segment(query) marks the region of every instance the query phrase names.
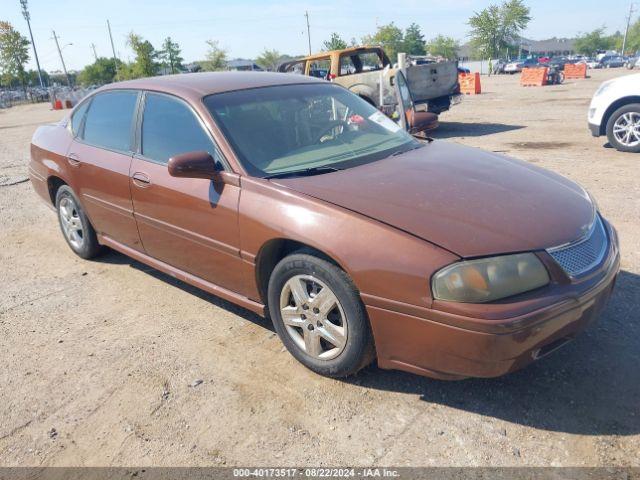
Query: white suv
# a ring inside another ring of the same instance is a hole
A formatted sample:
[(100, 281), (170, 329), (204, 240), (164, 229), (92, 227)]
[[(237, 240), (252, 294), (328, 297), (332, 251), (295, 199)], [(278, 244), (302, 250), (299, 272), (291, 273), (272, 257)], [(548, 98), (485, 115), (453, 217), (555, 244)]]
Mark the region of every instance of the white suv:
[(603, 83), (593, 97), (589, 110), (588, 118), (590, 130), (595, 137), (606, 135), (611, 145), (620, 151), (640, 153), (640, 73), (617, 78)]

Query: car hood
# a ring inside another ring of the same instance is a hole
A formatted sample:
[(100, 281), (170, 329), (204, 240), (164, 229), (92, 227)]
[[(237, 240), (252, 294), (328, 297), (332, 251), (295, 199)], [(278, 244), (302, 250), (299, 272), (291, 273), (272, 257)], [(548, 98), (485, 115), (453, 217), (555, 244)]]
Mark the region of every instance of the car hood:
[(442, 247), (463, 257), (472, 257), (513, 252), (540, 250), (568, 243), (582, 237), (588, 230), (594, 219), (595, 209), (587, 193), (578, 185), (560, 176), (527, 163), (499, 155), (446, 142), (436, 141), (421, 148), (393, 157), (348, 169), (320, 175), (271, 180), (279, 185), (350, 210), (387, 224)]

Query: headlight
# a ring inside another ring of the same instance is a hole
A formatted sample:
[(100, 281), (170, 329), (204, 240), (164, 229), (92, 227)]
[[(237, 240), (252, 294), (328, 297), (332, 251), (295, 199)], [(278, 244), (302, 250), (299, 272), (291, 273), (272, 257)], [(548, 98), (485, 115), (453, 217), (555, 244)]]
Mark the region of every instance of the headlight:
[(444, 268), (435, 274), (432, 281), (432, 287), (434, 298), (441, 300), (466, 303), (483, 303), (497, 300), (532, 290), (549, 284), (549, 277), (546, 269), (538, 258), (532, 253), (523, 253), (461, 262), (453, 264)]

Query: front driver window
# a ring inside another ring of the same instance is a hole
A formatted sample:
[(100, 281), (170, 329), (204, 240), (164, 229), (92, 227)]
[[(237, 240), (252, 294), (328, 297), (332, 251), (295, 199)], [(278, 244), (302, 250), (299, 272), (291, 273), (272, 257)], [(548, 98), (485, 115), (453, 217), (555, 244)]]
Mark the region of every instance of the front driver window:
[(142, 126), (141, 139), (141, 152), (144, 157), (159, 163), (166, 164), (171, 157), (179, 154), (196, 151), (206, 151), (218, 160), (216, 148), (195, 115), (187, 105), (181, 101), (165, 95), (148, 93), (146, 96)]

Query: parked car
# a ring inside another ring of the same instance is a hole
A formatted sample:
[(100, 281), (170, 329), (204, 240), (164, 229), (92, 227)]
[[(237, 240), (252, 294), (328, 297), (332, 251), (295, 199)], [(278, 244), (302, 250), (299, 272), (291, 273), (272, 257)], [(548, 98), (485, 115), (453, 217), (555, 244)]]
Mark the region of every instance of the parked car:
[(533, 58), (527, 58), (529, 59), (515, 61), (510, 63), (507, 63), (503, 71), (507, 74), (511, 74), (520, 73), (523, 68), (532, 68), (538, 66), (538, 60)]
[(640, 73), (617, 78), (603, 83), (596, 92), (591, 102), (588, 115), (589, 127), (592, 134), (597, 137), (606, 135), (611, 145), (619, 151), (640, 153)]
[(632, 70), (635, 68), (639, 68), (640, 70), (640, 55), (637, 56), (629, 57), (627, 61), (625, 66), (630, 70)]
[(623, 57), (619, 56), (604, 56), (600, 62), (603, 68), (619, 68), (625, 66), (626, 61)]
[(560, 71), (564, 71), (566, 64), (574, 64), (579, 63), (579, 59), (572, 59), (565, 57), (552, 57), (546, 65), (556, 69)]
[(617, 235), (586, 191), (572, 181), (525, 162), (447, 142), (416, 140), (366, 101), (341, 86), (311, 77), (259, 72), (223, 72), (149, 78), (111, 84), (93, 92), (58, 124), (39, 127), (32, 138), (29, 172), (34, 189), (57, 213), (62, 233), (72, 251), (83, 258), (95, 257), (105, 245), (141, 262), (259, 314), (269, 313), (276, 331), (290, 353), (310, 369), (324, 375), (339, 377), (353, 374), (377, 357), (379, 366), (447, 379), (498, 376), (522, 367), (561, 347), (592, 322), (610, 295), (620, 266)]
[(591, 69), (600, 69), (602, 68), (602, 64), (598, 60), (591, 58), (583, 60), (585, 64), (586, 63), (588, 68)]
[[(330, 80), (346, 87), (386, 113), (395, 111), (397, 103), (396, 93), (393, 85), (395, 74), (398, 70), (392, 66), (389, 59), (381, 47), (356, 47), (347, 49), (324, 52), (284, 63), (277, 70), (284, 73), (301, 73)], [(405, 77), (415, 105), (425, 104), (430, 113), (440, 114), (461, 101), (459, 88), (457, 62), (433, 62), (429, 59), (423, 57), (423, 63), (413, 65), (411, 61), (407, 62)], [(316, 74), (321, 71), (322, 75)]]
[(502, 59), (498, 59), (497, 61), (493, 63), (492, 68), (493, 66), (493, 70), (492, 73), (495, 74), (501, 74), (505, 73), (505, 69), (507, 64), (507, 61)]

